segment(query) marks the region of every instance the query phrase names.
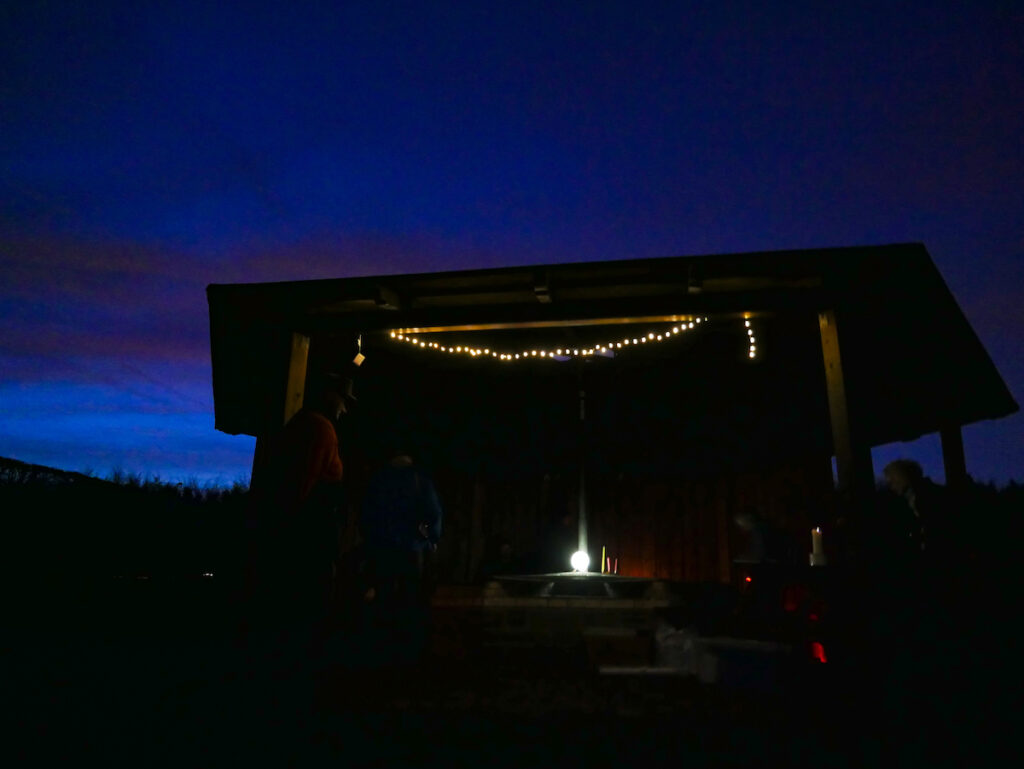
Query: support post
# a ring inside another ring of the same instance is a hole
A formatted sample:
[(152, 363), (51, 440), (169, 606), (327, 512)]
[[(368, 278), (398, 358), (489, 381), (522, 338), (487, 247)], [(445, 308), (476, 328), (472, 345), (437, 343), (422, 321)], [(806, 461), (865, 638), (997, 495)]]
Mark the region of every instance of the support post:
[(303, 402), (310, 340), (308, 336), (293, 332), (291, 335), (285, 394), (285, 399), (282, 425), (286, 424), (297, 411), (302, 408)]
[(966, 487), (968, 478), (966, 468), (961, 426), (953, 424), (943, 427), (940, 431), (944, 468), (947, 488), (952, 491), (962, 491)]
[(850, 418), (849, 397), (846, 377), (844, 376), (835, 310), (829, 310), (818, 313), (819, 327), (826, 380), (834, 452), (836, 457), (837, 475), (836, 481), (839, 492), (856, 505), (869, 498), (874, 488), (874, 476), (870, 448), (861, 438), (858, 430)]
[[(284, 385), (283, 409), (280, 413), (282, 417), (281, 425), (285, 425), (303, 405), (309, 346), (309, 337), (295, 332), (288, 335), (286, 374)], [(268, 428), (268, 433), (257, 436), (250, 482), (250, 488), (256, 488), (259, 484), (270, 460), (269, 453), (269, 438), (279, 427)]]
[(587, 552), (588, 541), (587, 530), (587, 505), (586, 482), (586, 436), (585, 413), (585, 392), (583, 388), (581, 372), (580, 377), (579, 399), (580, 413), (580, 452), (579, 485), (578, 534), (578, 550)]

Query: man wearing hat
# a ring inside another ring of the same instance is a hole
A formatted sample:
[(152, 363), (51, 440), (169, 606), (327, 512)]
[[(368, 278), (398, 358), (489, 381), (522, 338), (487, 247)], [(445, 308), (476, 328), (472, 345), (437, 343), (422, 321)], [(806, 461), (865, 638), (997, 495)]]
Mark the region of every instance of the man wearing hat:
[(327, 377), (322, 384), (311, 392), (306, 404), (288, 421), (273, 452), (277, 467), (273, 481), (277, 507), (289, 517), (298, 514), (309, 501), (330, 494), (330, 487), (341, 483), (343, 473), (335, 424), (356, 400), (351, 379)]
[(327, 376), (307, 394), (305, 406), (294, 414), (271, 445), (265, 481), (261, 486), (259, 572), (267, 620), (286, 631), (295, 630), (309, 642), (308, 631), (312, 622), (313, 632), (326, 621), (333, 587), (333, 573), (337, 547), (336, 510), (341, 500), (343, 470), (335, 425), (356, 400), (351, 378)]

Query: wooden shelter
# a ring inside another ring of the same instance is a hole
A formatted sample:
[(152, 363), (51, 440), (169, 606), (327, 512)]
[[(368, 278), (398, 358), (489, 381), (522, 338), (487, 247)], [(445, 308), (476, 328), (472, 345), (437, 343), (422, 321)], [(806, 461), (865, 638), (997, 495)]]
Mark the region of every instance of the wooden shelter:
[(604, 546), (620, 561), (622, 574), (691, 580), (728, 580), (737, 544), (733, 515), (751, 509), (795, 532), (827, 521), (836, 497), (857, 505), (874, 491), (870, 447), (940, 432), (949, 486), (966, 478), (960, 426), (1013, 413), (1017, 405), (922, 244), (896, 245), (547, 265), (450, 272), (208, 287), (216, 429), (254, 436), (263, 440), (299, 409), (311, 378), (348, 365), (358, 350), (367, 358), (356, 374), (359, 405), (344, 425), (341, 438), (354, 501), (378, 450), (399, 441), (414, 446), (433, 470), (446, 511), (443, 573), (453, 582), (478, 579), (504, 542), (520, 568), (533, 568), (564, 526), (584, 515), (592, 554)]

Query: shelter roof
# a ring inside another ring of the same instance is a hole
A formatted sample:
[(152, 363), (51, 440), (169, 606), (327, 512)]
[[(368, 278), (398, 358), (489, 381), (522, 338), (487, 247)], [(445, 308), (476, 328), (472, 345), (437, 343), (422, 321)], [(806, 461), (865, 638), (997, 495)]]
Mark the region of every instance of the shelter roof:
[[(1019, 408), (922, 244), (905, 244), (541, 265), (478, 270), (251, 284), (216, 284), (208, 286), (216, 428), (229, 433), (260, 434), (274, 409), (286, 375), (286, 336), (298, 331), (315, 339), (362, 335), (376, 340), (392, 329), (410, 333), (538, 334), (553, 329), (623, 326), (706, 316), (713, 319), (754, 318), (770, 325), (774, 319), (811, 318), (824, 309), (836, 311), (845, 373), (851, 395), (851, 416), (865, 420), (872, 445), (912, 439), (945, 426), (1006, 416)], [(792, 365), (780, 375), (823, 379), (820, 347), (800, 365)]]

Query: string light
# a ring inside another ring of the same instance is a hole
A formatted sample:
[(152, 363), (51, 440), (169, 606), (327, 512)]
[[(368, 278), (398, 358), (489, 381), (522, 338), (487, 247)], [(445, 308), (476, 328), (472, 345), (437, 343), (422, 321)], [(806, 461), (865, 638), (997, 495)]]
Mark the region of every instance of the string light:
[[(650, 331), (642, 335), (597, 343), (590, 347), (580, 348), (559, 348), (552, 350), (522, 350), (518, 352), (508, 352), (496, 351), (489, 348), (479, 348), (466, 345), (446, 346), (433, 341), (426, 342), (413, 335), (396, 331), (389, 331), (389, 338), (425, 349), (429, 349), (450, 354), (461, 354), (476, 357), (486, 356), (501, 361), (511, 361), (537, 357), (552, 360), (563, 360), (576, 357), (588, 357), (596, 355), (607, 355), (624, 346), (644, 344), (651, 342), (664, 342), (694, 329), (702, 323), (708, 321), (708, 317), (696, 317), (692, 319), (658, 331)], [(756, 339), (751, 322), (748, 318), (744, 323), (748, 339), (748, 354), (751, 359), (755, 358), (757, 350)]]

